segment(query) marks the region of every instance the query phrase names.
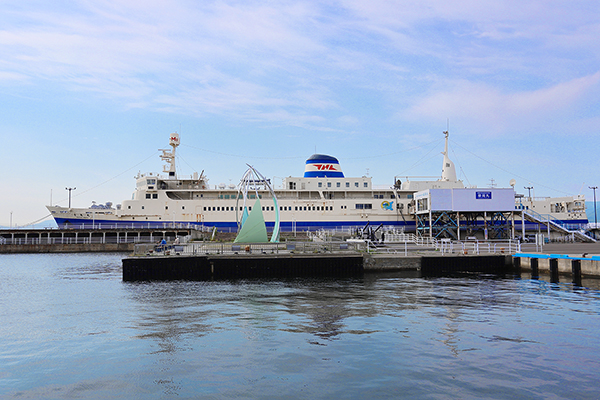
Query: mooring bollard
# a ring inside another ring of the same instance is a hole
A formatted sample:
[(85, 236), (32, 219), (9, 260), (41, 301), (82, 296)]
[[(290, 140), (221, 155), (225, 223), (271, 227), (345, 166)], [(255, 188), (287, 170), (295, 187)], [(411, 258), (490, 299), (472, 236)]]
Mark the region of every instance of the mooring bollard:
[(530, 259), (531, 273), (531, 279), (538, 279), (539, 277), (539, 259), (537, 258), (532, 258)]
[(558, 259), (554, 258), (550, 259), (549, 260), (550, 280), (551, 283), (558, 283), (559, 281), (558, 266)]
[(521, 257), (512, 257), (512, 262), (513, 262), (512, 266), (513, 272), (514, 274), (519, 275), (521, 274)]
[(572, 281), (574, 285), (581, 286), (581, 278), (582, 280), (581, 271), (581, 260), (574, 259), (573, 261), (572, 259)]

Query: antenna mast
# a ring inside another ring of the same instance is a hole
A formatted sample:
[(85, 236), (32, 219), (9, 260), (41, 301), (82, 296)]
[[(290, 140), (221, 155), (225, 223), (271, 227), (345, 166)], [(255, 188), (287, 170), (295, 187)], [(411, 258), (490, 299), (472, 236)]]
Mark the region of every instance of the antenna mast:
[(180, 143), (179, 133), (172, 133), (170, 136), (170, 141), (169, 143), (172, 148), (171, 152), (165, 149), (160, 150), (164, 153), (159, 157), (167, 163), (164, 167), (163, 172), (168, 173), (169, 178), (176, 179), (176, 165), (175, 161), (176, 147), (178, 147)]

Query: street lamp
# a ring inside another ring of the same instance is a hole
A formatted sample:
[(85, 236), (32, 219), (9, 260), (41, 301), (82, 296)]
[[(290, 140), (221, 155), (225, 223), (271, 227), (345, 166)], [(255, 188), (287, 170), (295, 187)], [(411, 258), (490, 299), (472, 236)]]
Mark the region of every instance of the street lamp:
[(69, 210), (71, 207), (71, 192), (72, 190), (76, 190), (76, 187), (72, 187), (74, 188), (66, 188), (64, 189), (69, 191)]
[(593, 190), (594, 194), (594, 217), (595, 228), (597, 228), (597, 221), (596, 204), (596, 190), (599, 187), (595, 186), (588, 187)]

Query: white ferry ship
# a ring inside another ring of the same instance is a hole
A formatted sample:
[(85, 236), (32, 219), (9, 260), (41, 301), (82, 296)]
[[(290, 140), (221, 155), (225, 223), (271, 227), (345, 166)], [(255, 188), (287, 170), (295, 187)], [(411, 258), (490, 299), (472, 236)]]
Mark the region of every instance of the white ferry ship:
[[(444, 132), (446, 137), (441, 178), (434, 180), (418, 180), (407, 177), (400, 179), (396, 177), (393, 184), (386, 188), (374, 187), (371, 177), (345, 177), (338, 161), (335, 157), (319, 154), (312, 155), (306, 162), (303, 177), (284, 177), (283, 187), (274, 189), (280, 213), (280, 231), (298, 231), (340, 228), (358, 228), (367, 225), (401, 228), (408, 232), (415, 230), (414, 202), (413, 195), (418, 191), (437, 188), (464, 188), (463, 182), (457, 179), (454, 165), (448, 156), (448, 133)], [(132, 198), (112, 207), (112, 203), (88, 208), (47, 207), (60, 228), (90, 227), (95, 226), (160, 228), (172, 224), (192, 224), (210, 228), (215, 227), (220, 231), (237, 231), (236, 208), (241, 211), (241, 194), (235, 185), (221, 185), (210, 187), (204, 172), (183, 178), (177, 174), (175, 155), (180, 139), (178, 133), (170, 134), (170, 150), (162, 150), (161, 159), (166, 162), (163, 172), (167, 175), (151, 174), (138, 174)], [(585, 211), (585, 198), (580, 195), (575, 197), (535, 199), (527, 197), (517, 199), (516, 209), (525, 208), (543, 214), (551, 214), (553, 219), (576, 225), (588, 223)], [(275, 206), (268, 188), (264, 182), (256, 182), (256, 191), (248, 195), (250, 200), (257, 195), (261, 198), (264, 218), (268, 229), (272, 229), (275, 221)]]

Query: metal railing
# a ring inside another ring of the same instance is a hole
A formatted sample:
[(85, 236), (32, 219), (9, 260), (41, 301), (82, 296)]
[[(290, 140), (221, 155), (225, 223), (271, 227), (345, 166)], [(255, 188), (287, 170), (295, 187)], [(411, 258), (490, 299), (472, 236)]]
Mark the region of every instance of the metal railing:
[(138, 256), (191, 255), (197, 255), (272, 254), (346, 253), (359, 252), (373, 254), (392, 254), (405, 256), (432, 253), (446, 255), (513, 254), (522, 251), (522, 244), (516, 240), (480, 241), (458, 241), (442, 240), (434, 242), (423, 243), (406, 241), (401, 243), (385, 243), (366, 240), (343, 242), (339, 241), (317, 242), (310, 241), (271, 243), (227, 243), (205, 242), (178, 244), (174, 243), (161, 244), (141, 243), (135, 245), (134, 254)]
[(129, 243), (156, 243), (156, 236), (151, 241), (149, 237), (121, 237), (109, 236), (107, 237), (48, 237), (8, 238), (0, 237), (0, 245), (43, 245), (66, 244), (106, 244)]
[(267, 254), (316, 253), (343, 253), (365, 251), (365, 243), (361, 242), (306, 242), (259, 243), (221, 243), (205, 242), (178, 244), (173, 243), (163, 244), (136, 244), (134, 248), (134, 255), (192, 255), (237, 254)]

